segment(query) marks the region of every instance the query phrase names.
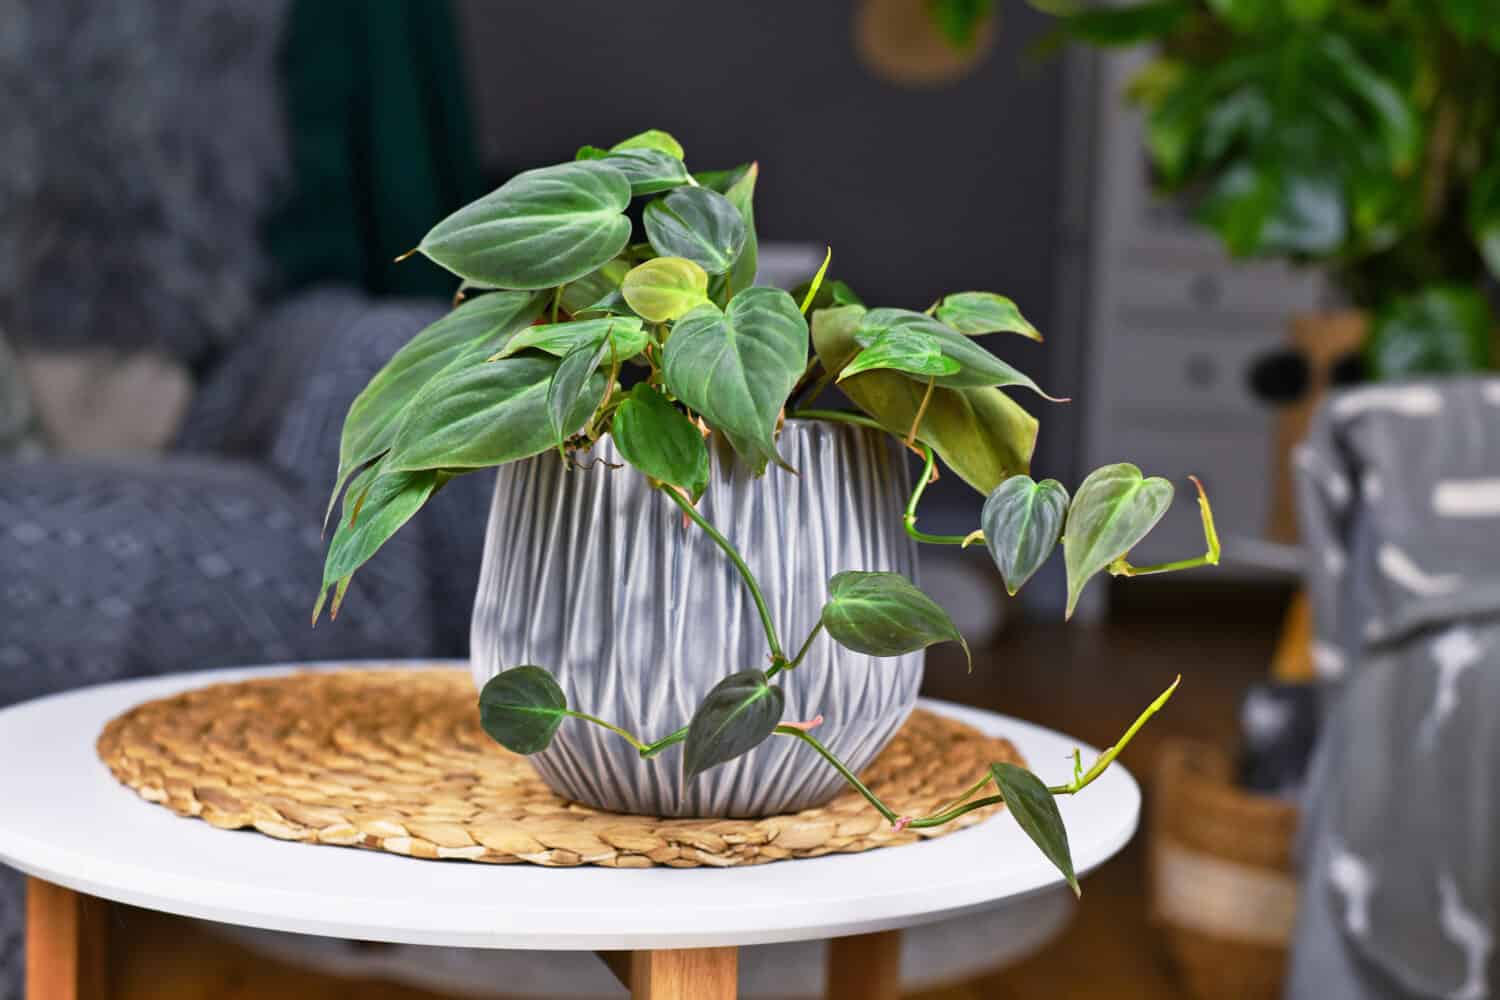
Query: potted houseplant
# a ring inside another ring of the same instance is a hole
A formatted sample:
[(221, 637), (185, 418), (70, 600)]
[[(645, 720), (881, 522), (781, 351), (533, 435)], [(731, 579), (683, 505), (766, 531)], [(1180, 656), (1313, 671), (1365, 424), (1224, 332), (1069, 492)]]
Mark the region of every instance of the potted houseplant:
[[(986, 333), (1038, 334), (1009, 299), (981, 291), (947, 295), (924, 312), (864, 306), (823, 267), (801, 296), (753, 284), (757, 250), (751, 203), (758, 167), (691, 173), (675, 138), (652, 130), (605, 149), (585, 146), (575, 161), (525, 172), (436, 225), (415, 249), (457, 275), (463, 302), (401, 349), (353, 403), (345, 422), (333, 509), (343, 497), (313, 621), (330, 596), (335, 614), (355, 571), (450, 478), (476, 469), (500, 466), (475, 614), (472, 651), (483, 726), (501, 745), (534, 757), (541, 775), (562, 794), (598, 807), (666, 814), (761, 815), (814, 805), (850, 782), (892, 823), (931, 827), (1001, 799), (1072, 883), (1073, 872), (1053, 795), (1078, 792), (1108, 765), (1125, 741), (1050, 790), (1025, 768), (998, 763), (951, 809), (931, 817), (898, 817), (854, 776), (889, 739), (914, 704), (925, 646), (962, 639), (947, 614), (913, 584), (916, 543), (986, 546), (1013, 594), (1065, 537), (1070, 609), (1092, 576), (1169, 570), (1218, 561), (1211, 514), (1199, 493), (1209, 552), (1168, 566), (1133, 568), (1125, 556), (1167, 509), (1174, 487), (1125, 463), (1095, 470), (1071, 497), (1061, 483), (1027, 475), (1037, 424), (1002, 388), (1041, 392), (1029, 378), (975, 344)], [(933, 536), (917, 528), (917, 505), (938, 461), (987, 497), (980, 526), (968, 536)], [(798, 403), (836, 382), (859, 410), (812, 409)], [(913, 487), (904, 448), (924, 461)]]

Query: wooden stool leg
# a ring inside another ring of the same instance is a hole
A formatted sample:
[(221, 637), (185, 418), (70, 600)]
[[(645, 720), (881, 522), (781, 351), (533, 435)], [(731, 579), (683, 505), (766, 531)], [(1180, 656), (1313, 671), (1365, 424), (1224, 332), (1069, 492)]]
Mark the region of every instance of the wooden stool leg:
[(738, 948), (717, 948), (600, 952), (599, 956), (622, 983), (631, 990), (632, 1000), (734, 1000), (737, 996)]
[(883, 932), (832, 939), (828, 942), (826, 985), (826, 1000), (897, 1000), (900, 995), (900, 963), (901, 931), (894, 930)]
[(84, 895), (36, 878), (29, 878), (27, 899), (27, 997), (31, 1000), (103, 1000), (107, 997), (106, 938), (108, 927), (108, 903), (104, 900)]

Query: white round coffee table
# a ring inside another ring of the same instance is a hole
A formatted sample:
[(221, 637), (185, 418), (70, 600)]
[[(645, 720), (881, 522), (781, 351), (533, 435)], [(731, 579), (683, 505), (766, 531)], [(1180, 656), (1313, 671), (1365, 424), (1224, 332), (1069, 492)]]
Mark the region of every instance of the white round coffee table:
[[(840, 938), (830, 955), (829, 994), (854, 999), (896, 995), (897, 930), (1022, 902), (1062, 882), (1052, 867), (1005, 813), (973, 828), (916, 845), (734, 869), (566, 869), (428, 862), (378, 853), (278, 841), (258, 834), (225, 832), (146, 803), (117, 782), (95, 755), (94, 742), (106, 721), (139, 703), (200, 686), (267, 675), (285, 667), (205, 672), (104, 685), (29, 702), (0, 711), (0, 800), (0, 859), (32, 877), (29, 917), (31, 996), (57, 1000), (91, 996), (90, 937), (105, 926), (90, 922), (96, 898), (235, 925), (351, 939), (472, 948), (598, 951), (638, 997), (711, 999), (735, 996), (736, 949), (742, 945)], [(1133, 778), (1117, 764), (1080, 795), (1059, 801), (1080, 876), (1124, 847), (1137, 826), (1141, 795)], [(1075, 740), (1016, 719), (930, 700), (925, 706), (1011, 740), (1046, 782), (1070, 778)]]

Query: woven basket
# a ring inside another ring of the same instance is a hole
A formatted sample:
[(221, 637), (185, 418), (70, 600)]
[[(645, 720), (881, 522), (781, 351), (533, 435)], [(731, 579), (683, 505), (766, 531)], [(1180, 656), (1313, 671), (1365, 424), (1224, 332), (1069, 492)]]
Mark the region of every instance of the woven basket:
[(1281, 997), (1288, 945), (1295, 921), (1298, 888), (1291, 856), (1299, 818), (1295, 806), (1279, 799), (1249, 794), (1234, 786), (1229, 756), (1209, 745), (1176, 740), (1163, 750), (1156, 777), (1150, 880), (1152, 917), (1163, 929), (1169, 950), (1190, 993), (1204, 1000), (1273, 999)]

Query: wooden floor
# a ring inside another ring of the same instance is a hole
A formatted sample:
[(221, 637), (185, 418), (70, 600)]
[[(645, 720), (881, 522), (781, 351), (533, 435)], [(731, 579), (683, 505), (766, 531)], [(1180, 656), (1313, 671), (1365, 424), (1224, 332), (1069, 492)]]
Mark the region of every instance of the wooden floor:
[[(1233, 747), (1239, 698), (1248, 682), (1265, 675), (1289, 593), (1281, 589), (1217, 586), (1189, 591), (1175, 581), (1131, 581), (1130, 590), (1120, 590), (1110, 625), (1096, 629), (1012, 622), (993, 645), (975, 651), (974, 672), (966, 674), (962, 656), (939, 647), (930, 656), (924, 693), (1017, 715), (1066, 731), (1096, 745), (1108, 745), (1179, 672), (1184, 678), (1179, 694), (1128, 750), (1123, 762), (1144, 780), (1149, 798), (1152, 763), (1164, 737), (1187, 736)], [(1084, 882), (1084, 898), (1075, 921), (1057, 941), (1024, 962), (977, 981), (914, 995), (919, 1000), (998, 1000), (1064, 997), (1074, 1000), (1185, 1000), (1145, 913), (1144, 849), (1148, 828), (1118, 857)], [(122, 996), (131, 1000), (283, 1000), (443, 1000), (436, 994), (393, 985), (310, 975), (223, 944), (200, 928), (174, 918), (125, 910), (117, 917), (133, 946), (115, 965)]]

